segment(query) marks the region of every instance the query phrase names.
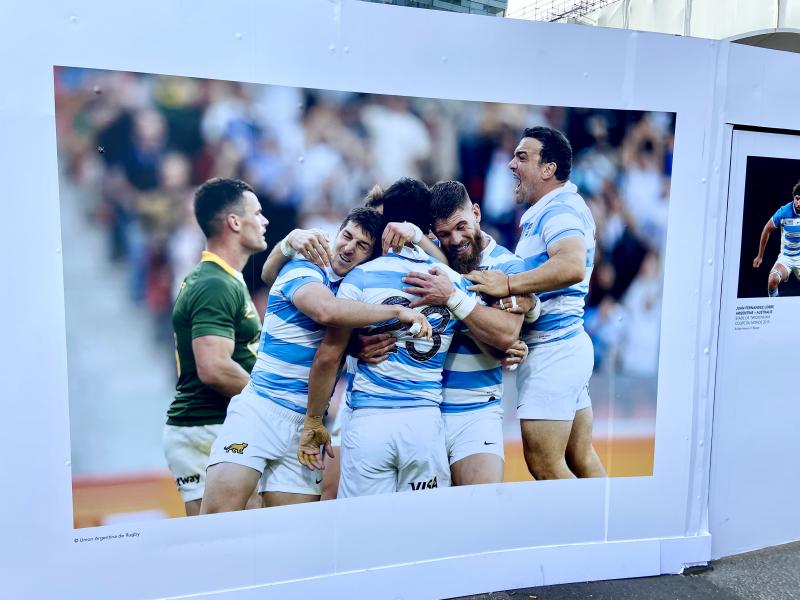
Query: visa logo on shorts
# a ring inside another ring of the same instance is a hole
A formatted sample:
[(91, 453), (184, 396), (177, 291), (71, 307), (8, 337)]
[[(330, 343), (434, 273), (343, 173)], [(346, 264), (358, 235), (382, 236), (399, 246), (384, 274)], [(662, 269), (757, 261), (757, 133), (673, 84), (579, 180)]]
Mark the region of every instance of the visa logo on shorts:
[(437, 488), (438, 486), (437, 478), (435, 475), (433, 478), (427, 481), (415, 482), (408, 482), (412, 490), (419, 490)]
[(241, 454), (243, 454), (243, 450), (249, 445), (246, 443), (234, 443), (224, 447), (224, 450), (226, 453), (231, 452)]
[(181, 487), (184, 485), (194, 483), (200, 483), (200, 474), (195, 474), (185, 477), (177, 477), (176, 480), (177, 487)]

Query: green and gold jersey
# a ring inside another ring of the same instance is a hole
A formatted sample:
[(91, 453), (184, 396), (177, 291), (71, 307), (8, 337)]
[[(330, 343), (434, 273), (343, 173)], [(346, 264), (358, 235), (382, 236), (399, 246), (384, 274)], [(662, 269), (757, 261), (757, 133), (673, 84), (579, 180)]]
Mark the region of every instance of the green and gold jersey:
[(249, 373), (255, 364), (261, 326), (261, 322), (241, 274), (214, 253), (204, 251), (200, 262), (184, 280), (172, 311), (172, 319), (175, 338), (178, 375), (175, 398), (167, 413), (167, 425), (191, 426), (223, 423), (230, 399), (205, 384), (199, 379), (192, 347), (192, 339), (204, 336), (220, 336), (234, 340), (233, 360), (239, 364)]

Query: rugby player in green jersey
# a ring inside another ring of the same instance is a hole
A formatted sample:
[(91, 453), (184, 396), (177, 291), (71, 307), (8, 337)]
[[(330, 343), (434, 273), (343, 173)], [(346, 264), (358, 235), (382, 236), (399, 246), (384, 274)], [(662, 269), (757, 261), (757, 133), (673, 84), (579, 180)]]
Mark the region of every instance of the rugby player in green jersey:
[[(230, 179), (211, 179), (200, 186), (194, 196), (195, 216), (207, 240), (207, 250), (202, 253), (201, 261), (183, 281), (172, 312), (178, 374), (175, 398), (169, 408), (163, 438), (165, 456), (185, 505), (187, 516), (198, 515), (204, 490), (206, 465), (212, 445), (225, 418), (229, 400), (245, 387), (255, 362), (261, 326), (261, 320), (250, 296), (241, 272), (250, 256), (266, 249), (265, 231), (268, 224), (252, 187), (242, 181)], [(255, 490), (247, 507), (261, 507), (261, 500)]]

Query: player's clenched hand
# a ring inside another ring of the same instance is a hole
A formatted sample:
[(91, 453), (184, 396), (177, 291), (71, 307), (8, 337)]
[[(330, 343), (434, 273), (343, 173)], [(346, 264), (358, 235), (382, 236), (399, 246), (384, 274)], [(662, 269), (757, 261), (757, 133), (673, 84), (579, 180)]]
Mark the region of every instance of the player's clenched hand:
[(317, 229), (303, 230), (305, 229), (294, 229), (287, 237), (287, 241), (291, 248), (311, 262), (321, 267), (329, 266), (331, 261), (329, 238), (324, 231)]
[(327, 430), (323, 424), (321, 416), (316, 416), (306, 415), (304, 420), (303, 429), (301, 433), (297, 455), (300, 463), (308, 468), (312, 470), (319, 470), (324, 469), (323, 454), (324, 450), (331, 458), (335, 457), (330, 444), (330, 436)]
[(433, 306), (446, 305), (451, 296), (456, 292), (455, 288), (452, 282), (445, 272), (437, 267), (432, 267), (428, 273), (411, 272), (402, 278), (402, 282), (408, 284), (408, 287), (404, 287), (403, 291), (420, 297), (409, 305), (413, 308), (425, 305)]
[(514, 368), (526, 359), (528, 354), (528, 346), (522, 340), (518, 340), (505, 352), (505, 357), (501, 362), (502, 366), (508, 368)]
[(391, 249), (397, 252), (408, 242), (413, 242), (415, 238), (417, 230), (413, 224), (406, 222), (391, 222), (386, 225), (382, 237), (382, 247), (384, 255)]
[(513, 295), (497, 300), (493, 305), (494, 307), (515, 314), (525, 314), (533, 307), (534, 303), (533, 297), (530, 295)]
[(762, 257), (758, 256), (753, 260), (753, 267), (755, 268), (759, 268), (762, 263)]
[(371, 364), (376, 364), (382, 362), (388, 358), (388, 355), (396, 350), (396, 338), (389, 333), (366, 336), (362, 335), (355, 336), (359, 339), (361, 347), (357, 354), (358, 358), (364, 362)]
[(496, 270), (477, 271), (475, 270), (463, 276), (475, 285), (468, 286), (468, 290), (500, 298), (510, 296), (507, 276), (504, 272)]

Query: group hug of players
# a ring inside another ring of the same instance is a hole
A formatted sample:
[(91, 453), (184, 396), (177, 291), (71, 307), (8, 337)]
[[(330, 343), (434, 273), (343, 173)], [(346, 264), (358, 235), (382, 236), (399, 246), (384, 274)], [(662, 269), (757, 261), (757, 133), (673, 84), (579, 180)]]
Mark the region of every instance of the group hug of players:
[[(270, 291), (263, 326), (240, 273), (250, 256), (266, 249), (267, 222), (251, 186), (238, 180), (214, 179), (202, 184), (195, 194), (195, 216), (208, 241), (200, 263), (185, 279), (172, 310), (178, 368), (177, 390), (164, 431), (164, 450), (189, 515), (448, 486), (503, 481), (502, 368), (517, 369), (518, 413), (526, 462), (534, 479), (606, 476), (592, 445), (592, 410), (587, 386), (593, 369), (593, 345), (583, 329), (583, 309), (595, 253), (595, 225), (590, 211), (569, 179), (573, 154), (569, 142), (557, 129), (538, 127), (525, 129), (509, 166), (516, 180), (515, 201), (526, 206), (515, 254), (501, 246), (480, 229), (481, 212), (460, 182), (444, 181), (430, 187), (408, 177), (369, 193), (365, 206), (350, 211), (332, 243), (319, 230), (294, 230), (271, 251), (261, 274)], [(340, 374), (344, 380), (343, 398), (333, 424), (326, 423), (326, 410)]]

